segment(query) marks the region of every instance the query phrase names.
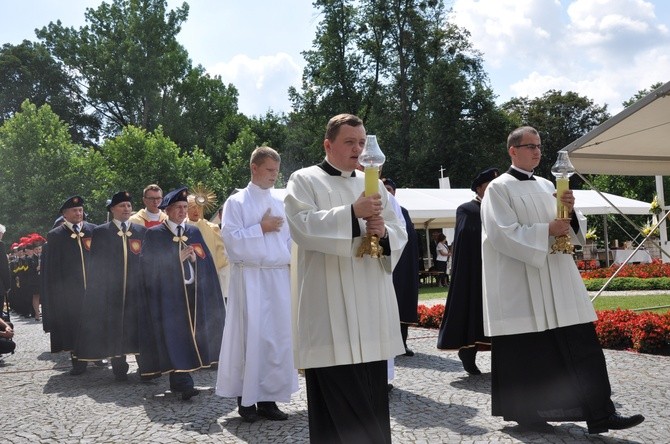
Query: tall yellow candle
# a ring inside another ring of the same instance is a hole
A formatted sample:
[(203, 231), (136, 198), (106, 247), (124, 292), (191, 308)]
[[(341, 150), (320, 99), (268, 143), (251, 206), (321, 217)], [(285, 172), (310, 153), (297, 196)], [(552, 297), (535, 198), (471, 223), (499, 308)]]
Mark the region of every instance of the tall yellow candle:
[(379, 192), (379, 166), (374, 166), (372, 167), (365, 167), (364, 171), (365, 173), (365, 195), (366, 197), (370, 196)]
[(566, 208), (565, 208), (560, 199), (565, 191), (569, 190), (569, 178), (556, 178), (556, 188), (557, 210), (557, 218), (562, 219), (569, 218), (569, 215)]

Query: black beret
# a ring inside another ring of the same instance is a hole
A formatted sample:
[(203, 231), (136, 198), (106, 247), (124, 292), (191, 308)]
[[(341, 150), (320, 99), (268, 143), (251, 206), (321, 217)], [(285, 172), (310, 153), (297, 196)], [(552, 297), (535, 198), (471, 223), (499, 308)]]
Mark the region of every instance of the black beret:
[(125, 202), (131, 202), (131, 198), (130, 194), (126, 191), (120, 191), (118, 192), (112, 196), (111, 200), (109, 200), (107, 206), (106, 206), (108, 211), (114, 206), (120, 203)]
[(60, 208), (59, 212), (61, 213), (66, 209), (78, 207), (83, 207), (84, 201), (84, 199), (80, 196), (71, 196), (64, 202)]
[(187, 187), (181, 187), (167, 193), (163, 198), (162, 202), (159, 206), (160, 209), (165, 209), (170, 205), (177, 202), (182, 201), (187, 201), (188, 191)]
[(488, 169), (481, 171), (471, 184), (471, 190), (476, 192), (476, 188), (483, 184), (491, 181), (499, 176), (499, 170), (496, 168), (488, 168)]

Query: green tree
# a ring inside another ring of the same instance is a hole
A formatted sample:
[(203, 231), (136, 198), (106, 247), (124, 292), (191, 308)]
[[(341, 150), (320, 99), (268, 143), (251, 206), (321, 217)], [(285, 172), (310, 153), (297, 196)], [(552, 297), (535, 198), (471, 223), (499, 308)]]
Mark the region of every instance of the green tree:
[(69, 132), (76, 144), (86, 144), (97, 138), (100, 123), (95, 117), (85, 113), (79, 88), (66, 71), (51, 55), (44, 45), (24, 40), (20, 45), (4, 44), (0, 50), (0, 125), (20, 110), (23, 102), (27, 100), (39, 107), (48, 103), (55, 114), (69, 124)]
[[(543, 157), (536, 171), (540, 175), (544, 177), (552, 177), (550, 170), (556, 159), (557, 152), (572, 142), (585, 134), (609, 118), (606, 105), (602, 106), (594, 104), (592, 100), (573, 92), (565, 92), (550, 90), (541, 97), (532, 99), (524, 98), (515, 98), (502, 105), (502, 109), (506, 112), (514, 124), (514, 126), (529, 125), (537, 129), (541, 136)], [(574, 175), (571, 184), (573, 188), (581, 182)]]
[(238, 188), (245, 188), (250, 179), (249, 161), (251, 153), (257, 147), (256, 137), (249, 127), (245, 127), (240, 134), (237, 140), (231, 144), (226, 155), (227, 158), (222, 171), (221, 189), (224, 196), (224, 200)]
[(156, 183), (166, 192), (179, 186), (193, 186), (201, 183), (216, 191), (221, 181), (221, 172), (212, 166), (210, 160), (199, 148), (188, 154), (182, 154), (178, 146), (164, 135), (160, 127), (153, 132), (133, 126), (128, 126), (115, 138), (106, 140), (100, 148), (100, 153), (110, 171), (105, 180), (100, 182), (97, 188), (104, 196), (110, 196), (114, 193), (121, 190), (129, 191), (133, 197), (134, 209), (142, 208), (142, 190), (147, 184)]
[(304, 53), (307, 63), (303, 76), (302, 91), (290, 90), (294, 111), (288, 121), (287, 156), (292, 165), (300, 166), (317, 161), (323, 157), (322, 141), (325, 124), (331, 116), (344, 112), (356, 113), (364, 120), (368, 134), (376, 134), (387, 159), (383, 175), (392, 176), (403, 186), (436, 187), (440, 166), (445, 166), (449, 175), (462, 185), (469, 184), (475, 172), (500, 158), (499, 151), (492, 149), (493, 144), (503, 139), (507, 117), (497, 109), (482, 66), (481, 56), (471, 48), (467, 32), (448, 24), (443, 1), (366, 0), (358, 2), (340, 0), (316, 1), (323, 14), (323, 19), (313, 43), (313, 49)]
[(209, 156), (216, 167), (220, 167), (225, 159), (225, 153), (229, 144), (234, 141), (244, 126), (248, 124), (249, 119), (238, 112), (238, 92), (233, 85), (226, 86), (219, 76), (210, 77), (200, 65), (189, 71), (187, 75), (178, 83), (174, 87), (173, 99), (166, 106), (166, 112), (161, 119), (165, 134), (178, 144), (184, 151), (191, 151), (195, 146), (199, 147)]
[(108, 132), (113, 133), (128, 125), (134, 125), (153, 130), (161, 123), (161, 119), (173, 98), (175, 85), (190, 71), (190, 62), (186, 50), (177, 42), (176, 37), (188, 15), (189, 6), (185, 3), (175, 10), (166, 12), (167, 4), (166, 0), (114, 0), (110, 3), (103, 2), (97, 9), (86, 8), (85, 18), (88, 24), (78, 30), (64, 27), (61, 22), (51, 23), (37, 32), (37, 36), (43, 40), (51, 52), (67, 66), (87, 93), (86, 105), (94, 108), (106, 120)]
[[(0, 127), (0, 192), (3, 196), (3, 204), (0, 208), (0, 218), (9, 226), (8, 235), (9, 240), (15, 240), (22, 235), (34, 231), (44, 234), (51, 228), (62, 202), (71, 195), (79, 194), (87, 201), (86, 210), (93, 222), (100, 222), (99, 213), (92, 211), (102, 203), (93, 191), (98, 179), (106, 174), (106, 168), (99, 155), (93, 150), (74, 144), (68, 132), (68, 125), (57, 117), (48, 104), (38, 107), (25, 100), (18, 112)], [(86, 164), (89, 168), (81, 169), (82, 164)]]

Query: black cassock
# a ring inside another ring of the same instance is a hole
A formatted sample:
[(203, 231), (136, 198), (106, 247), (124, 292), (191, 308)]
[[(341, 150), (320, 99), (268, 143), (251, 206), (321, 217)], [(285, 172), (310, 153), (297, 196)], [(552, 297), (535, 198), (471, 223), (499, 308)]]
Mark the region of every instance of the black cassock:
[(140, 323), (140, 344), (144, 368), (140, 372), (146, 376), (173, 371), (191, 371), (218, 362), (225, 316), (222, 294), (213, 259), (198, 228), (187, 224), (182, 237), (184, 243), (195, 247), (196, 261), (192, 266), (195, 277), (194, 284), (185, 285), (183, 266), (179, 259), (180, 242), (165, 222), (147, 230), (141, 256), (146, 292), (143, 313), (149, 316), (145, 321)]
[(477, 344), (481, 348), (487, 348), (491, 343), (490, 338), (486, 337), (483, 330), (482, 279), (481, 224), (480, 203), (477, 199), (458, 206), (457, 211), (452, 256), (451, 280), (445, 305), (445, 309), (439, 332), (437, 345), (439, 349), (456, 349)]
[(70, 351), (74, 350), (80, 320), (81, 308), (85, 295), (86, 279), (85, 275), (89, 260), (92, 232), (95, 225), (83, 221), (79, 236), (64, 224), (51, 230), (47, 236), (47, 245), (45, 259), (41, 265), (44, 275), (44, 299), (41, 304), (44, 318), (43, 329), (50, 334), (51, 352)]
[(401, 207), (407, 232), (407, 242), (398, 261), (393, 271), (393, 282), (398, 304), (400, 323), (418, 323), (418, 318), (417, 312), (419, 283), (419, 242), (418, 235), (415, 229), (408, 212), (405, 208)]
[(93, 230), (89, 263), (86, 295), (82, 308), (82, 316), (75, 354), (78, 359), (83, 360), (95, 361), (107, 358), (139, 353), (139, 305), (143, 298), (143, 283), (140, 262), (141, 247), (147, 230), (142, 226), (130, 222), (125, 234), (112, 222), (98, 226)]

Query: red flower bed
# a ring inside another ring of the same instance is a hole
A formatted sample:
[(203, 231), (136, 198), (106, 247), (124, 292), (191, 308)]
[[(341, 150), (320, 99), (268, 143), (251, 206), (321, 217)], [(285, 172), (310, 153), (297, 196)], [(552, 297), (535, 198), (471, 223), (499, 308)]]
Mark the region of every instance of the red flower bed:
[[(664, 263), (659, 259), (654, 259), (650, 264), (627, 264), (623, 266), (617, 277), (631, 277), (642, 278), (665, 277), (670, 276), (670, 263)], [(608, 278), (612, 276), (616, 270), (620, 269), (620, 265), (616, 264), (606, 268), (591, 269), (579, 268), (584, 270), (581, 275), (583, 279), (602, 278)]]
[[(642, 353), (670, 355), (670, 312), (663, 314), (648, 312), (638, 313), (628, 310), (615, 310), (598, 311), (598, 319), (595, 323), (596, 332), (603, 348), (634, 351)], [(445, 305), (437, 304), (429, 308), (424, 305), (418, 305), (419, 326), (429, 328), (439, 328), (442, 319)]]
[(599, 265), (598, 261), (594, 260), (580, 260), (576, 262), (577, 266), (580, 271), (585, 271), (598, 269)]

